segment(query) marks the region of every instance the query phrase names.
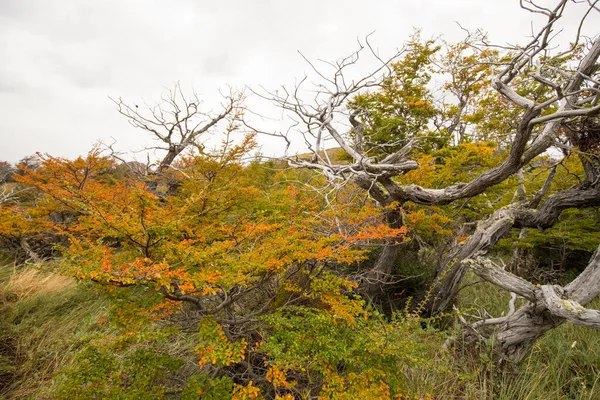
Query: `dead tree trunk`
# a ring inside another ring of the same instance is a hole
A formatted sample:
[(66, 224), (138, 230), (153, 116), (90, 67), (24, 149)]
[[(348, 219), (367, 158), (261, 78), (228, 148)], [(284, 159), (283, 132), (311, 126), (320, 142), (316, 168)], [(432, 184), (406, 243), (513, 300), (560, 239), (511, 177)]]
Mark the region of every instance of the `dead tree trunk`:
[(564, 287), (556, 285), (547, 285), (537, 286), (499, 267), (488, 259), (469, 260), (465, 263), (470, 265), (476, 274), (484, 279), (519, 295), (530, 301), (514, 313), (505, 317), (481, 321), (475, 324), (479, 327), (487, 325), (498, 325), (498, 329), (494, 333), (500, 352), (501, 357), (518, 363), (528, 352), (538, 339), (548, 331), (558, 326), (564, 322), (568, 322), (600, 330), (600, 311), (585, 308), (592, 300), (600, 294), (600, 245), (589, 261), (587, 268), (574, 280)]
[[(360, 292), (372, 298), (382, 293), (385, 285), (394, 281), (394, 268), (397, 263), (399, 253), (401, 248), (401, 244), (391, 243), (383, 246), (373, 267), (361, 275), (358, 280)], [(389, 206), (392, 202), (389, 196), (382, 191), (367, 178), (359, 176), (354, 179), (356, 183), (371, 194), (382, 207)], [(398, 208), (394, 209), (384, 209), (384, 217), (387, 225), (393, 228), (401, 228), (403, 224), (402, 211)]]
[(362, 275), (359, 280), (359, 292), (363, 293), (371, 298), (375, 297), (382, 293), (386, 285), (394, 281), (393, 271), (397, 261), (401, 245), (397, 244), (383, 246), (381, 252), (372, 268)]

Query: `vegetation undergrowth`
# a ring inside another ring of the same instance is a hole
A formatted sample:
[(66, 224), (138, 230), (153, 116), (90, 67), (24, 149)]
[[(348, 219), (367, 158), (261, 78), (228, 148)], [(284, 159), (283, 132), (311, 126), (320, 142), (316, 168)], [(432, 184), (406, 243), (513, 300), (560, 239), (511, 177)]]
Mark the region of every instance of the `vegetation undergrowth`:
[(167, 387), (182, 386), (181, 382), (165, 380), (168, 373), (177, 373), (181, 380), (200, 369), (194, 362), (186, 362), (186, 356), (193, 352), (194, 344), (185, 334), (153, 329), (153, 334), (142, 330), (135, 336), (122, 326), (122, 314), (115, 309), (134, 298), (136, 293), (109, 293), (92, 284), (78, 284), (73, 279), (42, 271), (32, 266), (16, 267), (4, 258), (0, 270), (0, 397), (13, 399), (96, 398), (162, 398), (167, 395)]
[[(155, 328), (153, 336), (142, 333), (139, 338), (119, 334), (119, 319), (110, 316), (111, 302), (122, 303), (117, 307), (122, 310), (123, 293), (118, 295), (98, 291), (94, 285), (78, 284), (70, 279), (29, 267), (16, 267), (5, 258), (0, 268), (0, 392), (4, 398), (231, 398), (234, 382), (225, 376), (212, 377), (202, 372), (195, 359), (193, 334)], [(600, 332), (566, 324), (552, 331), (536, 344), (533, 350), (519, 365), (497, 365), (491, 355), (494, 349), (482, 348), (478, 354), (456, 353), (444, 359), (447, 365), (433, 370), (427, 365), (420, 365), (423, 355), (433, 358), (437, 357), (432, 344), (442, 338), (432, 330), (429, 334), (401, 318), (387, 328), (393, 328), (383, 337), (365, 331), (349, 332), (341, 325), (333, 331), (317, 313), (300, 309), (290, 310), (285, 318), (270, 316), (273, 338), (262, 346), (277, 361), (275, 371), (285, 371), (291, 368), (313, 368), (313, 372), (322, 369), (322, 377), (332, 373), (327, 365), (344, 365), (350, 371), (358, 366), (376, 362), (380, 368), (398, 368), (393, 359), (381, 352), (387, 340), (400, 347), (406, 364), (398, 369), (411, 378), (403, 384), (405, 393), (428, 393), (429, 399), (595, 399), (600, 396)], [(509, 296), (496, 290), (494, 286), (469, 277), (460, 295), (460, 309), (474, 314), (484, 309), (499, 316), (505, 310)], [(377, 375), (355, 375), (349, 386), (336, 391), (336, 385), (344, 384), (334, 379), (324, 380), (324, 398), (350, 398), (353, 392), (360, 393), (368, 385), (372, 398), (379, 398), (381, 387), (368, 380)], [(307, 336), (327, 338), (316, 345), (308, 345)], [(428, 335), (431, 340), (428, 347), (422, 339)], [(307, 326), (304, 313), (314, 322)], [(324, 362), (315, 370), (314, 362)], [(272, 374), (272, 379), (283, 379)]]
[[(145, 324), (134, 300), (141, 298), (135, 289), (125, 288), (107, 292), (93, 284), (85, 284), (29, 266), (16, 267), (6, 261), (0, 268), (1, 330), (0, 387), (2, 396), (13, 399), (75, 398), (79, 399), (98, 398), (132, 399), (141, 398), (245, 398), (244, 389), (226, 375), (210, 374), (198, 365), (198, 354), (197, 337), (213, 340), (210, 326), (186, 332), (167, 323)], [(369, 319), (361, 318), (351, 325), (341, 323), (331, 326), (325, 313), (299, 307), (265, 318), (270, 339), (261, 345), (261, 350), (272, 360), (267, 378), (283, 396), (295, 383), (288, 373), (292, 370), (305, 371), (308, 378), (321, 388), (325, 398), (339, 398), (368, 393), (373, 398), (385, 398), (391, 387), (399, 394), (414, 393), (429, 393), (433, 388), (428, 382), (409, 377), (419, 371), (443, 371), (426, 361), (435, 359), (442, 338), (438, 333), (422, 331), (418, 321), (410, 321), (400, 315), (391, 323), (375, 311)], [(143, 323), (125, 326), (132, 316)], [(402, 367), (399, 360), (407, 367), (405, 373), (393, 373)], [(321, 337), (316, 344), (306, 338), (316, 335)]]

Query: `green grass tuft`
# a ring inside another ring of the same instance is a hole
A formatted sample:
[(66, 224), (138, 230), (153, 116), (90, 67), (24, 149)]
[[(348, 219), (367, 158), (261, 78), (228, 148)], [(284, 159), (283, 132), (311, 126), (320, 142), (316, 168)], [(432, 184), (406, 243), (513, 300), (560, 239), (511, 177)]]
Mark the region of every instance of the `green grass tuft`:
[(70, 363), (80, 349), (84, 347), (93, 335), (107, 328), (98, 324), (98, 318), (109, 309), (107, 300), (90, 288), (82, 285), (76, 285), (71, 279), (22, 267), (16, 268), (10, 264), (4, 264), (0, 270), (0, 397), (15, 398), (42, 398), (56, 371)]

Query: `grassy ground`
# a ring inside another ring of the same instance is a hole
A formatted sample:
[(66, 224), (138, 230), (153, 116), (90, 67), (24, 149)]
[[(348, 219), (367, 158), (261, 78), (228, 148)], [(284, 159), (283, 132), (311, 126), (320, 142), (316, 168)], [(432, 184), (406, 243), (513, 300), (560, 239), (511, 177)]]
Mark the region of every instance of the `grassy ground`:
[[(92, 287), (77, 284), (71, 279), (29, 268), (16, 268), (8, 259), (0, 259), (0, 398), (15, 399), (42, 399), (53, 398), (58, 383), (57, 373), (73, 367), (76, 356), (89, 347), (92, 340), (102, 335), (109, 336), (114, 333), (108, 324), (99, 323), (100, 317), (107, 314), (111, 302)], [(414, 374), (416, 385), (433, 389), (434, 398), (447, 399), (600, 399), (600, 332), (565, 324), (545, 336), (519, 366), (500, 369), (484, 351), (477, 355), (459, 355), (450, 361), (445, 375), (428, 375), (425, 370)], [(507, 308), (508, 294), (487, 283), (478, 283), (470, 276), (466, 283), (473, 283), (460, 292), (460, 308), (474, 314), (485, 310), (497, 317)], [(175, 354), (182, 359), (188, 357), (185, 353), (195, 345), (188, 336), (182, 337), (181, 342), (170, 341), (162, 345), (165, 353)], [(592, 306), (600, 308), (600, 301)]]
[[(161, 340), (131, 340), (119, 335), (119, 329), (105, 320), (111, 314), (111, 303), (129, 300), (114, 295), (110, 296), (93, 285), (78, 284), (73, 279), (29, 267), (15, 267), (9, 260), (0, 258), (0, 399), (44, 399), (69, 398), (76, 399), (99, 398), (137, 399), (148, 395), (152, 398), (164, 398), (159, 393), (166, 393), (166, 388), (180, 388), (189, 376), (199, 373), (195, 349), (195, 333), (174, 333)], [(172, 381), (166, 382), (162, 377), (163, 362), (177, 365), (168, 377)], [(74, 385), (91, 388), (89, 392), (83, 393), (69, 392)], [(130, 382), (123, 387), (119, 384), (123, 379)], [(153, 386), (162, 379), (163, 387)], [(128, 294), (135, 297), (134, 291)], [(154, 389), (154, 395), (149, 394)]]
[(0, 398), (44, 398), (56, 371), (69, 364), (79, 349), (85, 347), (91, 336), (101, 330), (106, 328), (98, 324), (98, 318), (107, 311), (108, 302), (92, 290), (81, 285), (76, 285), (72, 279), (32, 269), (16, 268), (5, 258), (0, 267)]

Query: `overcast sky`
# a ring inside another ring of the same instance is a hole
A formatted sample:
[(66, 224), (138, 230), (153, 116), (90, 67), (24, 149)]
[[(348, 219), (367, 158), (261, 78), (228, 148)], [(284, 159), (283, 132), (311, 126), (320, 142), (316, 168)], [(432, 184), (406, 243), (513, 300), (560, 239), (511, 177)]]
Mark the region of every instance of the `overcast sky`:
[[(219, 87), (228, 84), (241, 87), (245, 84), (274, 88), (304, 75), (308, 68), (296, 51), (300, 51), (309, 58), (334, 60), (356, 49), (356, 40), (376, 30), (371, 39), (383, 55), (390, 54), (404, 42), (415, 27), (422, 28), (424, 37), (443, 35), (448, 40), (459, 40), (465, 35), (454, 21), (470, 29), (483, 28), (496, 43), (523, 43), (530, 30), (532, 15), (520, 9), (517, 0), (401, 0), (394, 1), (312, 0), (0, 0), (0, 160), (16, 161), (39, 150), (57, 156), (74, 157), (87, 152), (95, 141), (111, 142), (111, 136), (118, 140), (120, 150), (134, 150), (144, 147), (148, 137), (130, 126), (116, 111), (108, 96), (138, 102), (143, 98), (148, 103), (156, 103), (164, 89), (178, 80), (184, 90), (195, 90), (207, 99), (207, 105), (216, 100)], [(563, 22), (567, 26), (576, 26), (578, 13), (569, 13)], [(275, 154), (280, 144), (263, 141), (266, 153)], [(587, 25), (599, 32), (600, 20), (595, 14)], [(541, 0), (551, 6), (555, 1)], [(585, 8), (580, 5), (573, 8), (580, 11)]]

